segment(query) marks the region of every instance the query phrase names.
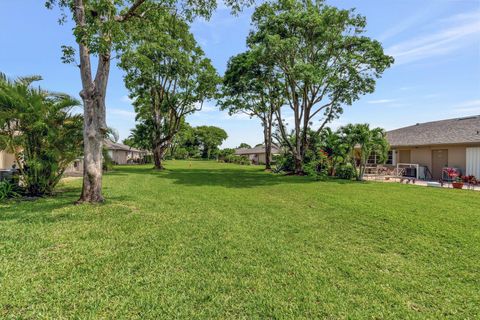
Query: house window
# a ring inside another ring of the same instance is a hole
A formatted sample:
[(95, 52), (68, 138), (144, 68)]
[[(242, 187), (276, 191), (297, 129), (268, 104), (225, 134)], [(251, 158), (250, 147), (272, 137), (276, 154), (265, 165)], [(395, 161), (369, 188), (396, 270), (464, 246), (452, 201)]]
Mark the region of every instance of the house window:
[[(381, 159), (381, 157), (374, 152), (372, 152), (367, 160), (367, 164), (375, 165), (378, 164), (382, 164), (384, 163), (380, 161)], [(393, 164), (393, 151), (388, 151), (387, 160), (385, 163), (390, 165)]]
[(372, 152), (367, 160), (367, 164), (377, 164), (377, 157), (376, 153)]
[(393, 165), (393, 151), (391, 150), (389, 151), (388, 152), (386, 164)]

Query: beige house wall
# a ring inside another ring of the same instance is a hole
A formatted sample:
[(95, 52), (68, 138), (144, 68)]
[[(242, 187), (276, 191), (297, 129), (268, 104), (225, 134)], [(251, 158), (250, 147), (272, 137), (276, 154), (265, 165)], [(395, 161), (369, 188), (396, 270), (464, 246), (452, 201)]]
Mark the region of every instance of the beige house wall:
[(15, 162), (15, 158), (13, 154), (8, 153), (5, 151), (0, 151), (0, 169), (11, 169), (12, 166)]
[(448, 166), (451, 167), (461, 168), (463, 175), (466, 171), (466, 148), (473, 145), (444, 145), (440, 146), (412, 147), (408, 148), (406, 147), (402, 147), (392, 148), (398, 152), (401, 150), (410, 150), (411, 157), (410, 162), (414, 164), (418, 164), (423, 166), (427, 166), (430, 171), (432, 170), (432, 151), (435, 150), (445, 149), (448, 150)]
[(128, 152), (127, 151), (119, 150), (113, 150), (112, 155), (112, 160), (116, 163), (121, 165), (123, 164), (127, 164), (127, 156)]
[(80, 158), (75, 160), (66, 168), (66, 169), (64, 173), (66, 177), (67, 176), (81, 176), (83, 173), (83, 169), (84, 163), (82, 158)]
[[(266, 162), (266, 154), (264, 153), (257, 153), (255, 154), (250, 154), (246, 155), (251, 162), (255, 164), (265, 164)], [(271, 155), (270, 159), (272, 160), (273, 156), (272, 158), (273, 155)]]

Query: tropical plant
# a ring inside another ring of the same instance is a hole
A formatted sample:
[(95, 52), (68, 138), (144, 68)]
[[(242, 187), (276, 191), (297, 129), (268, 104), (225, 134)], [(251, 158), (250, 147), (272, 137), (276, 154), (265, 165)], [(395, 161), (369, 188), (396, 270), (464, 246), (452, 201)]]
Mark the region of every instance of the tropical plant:
[(4, 149), (14, 154), (20, 175), (21, 184), (29, 196), (40, 196), (52, 193), (69, 164), (81, 155), (83, 136), (82, 131), (83, 123), (81, 115), (72, 113), (72, 108), (79, 106), (79, 101), (65, 94), (49, 92), (40, 88), (32, 88), (32, 83), (42, 79), (38, 76), (22, 78), (13, 81), (8, 79), (5, 75), (0, 75), (0, 129), (0, 149)]
[(320, 133), (319, 139), (321, 148), (327, 153), (331, 163), (330, 172), (328, 173), (332, 176), (337, 176), (336, 173), (337, 169), (343, 166), (347, 163), (349, 155), (348, 151), (348, 147), (341, 138), (338, 132), (333, 132), (329, 127), (325, 127)]
[(368, 158), (373, 154), (376, 154), (379, 162), (386, 162), (389, 146), (388, 142), (386, 139), (386, 133), (384, 129), (378, 128), (370, 129), (369, 124), (349, 124), (339, 129), (339, 133), (343, 142), (342, 142), (348, 149), (349, 159), (352, 166), (356, 168), (356, 180), (361, 181), (363, 178)]
[(356, 177), (356, 168), (350, 163), (342, 163), (337, 166), (335, 170), (335, 177), (342, 179), (349, 180), (351, 180)]

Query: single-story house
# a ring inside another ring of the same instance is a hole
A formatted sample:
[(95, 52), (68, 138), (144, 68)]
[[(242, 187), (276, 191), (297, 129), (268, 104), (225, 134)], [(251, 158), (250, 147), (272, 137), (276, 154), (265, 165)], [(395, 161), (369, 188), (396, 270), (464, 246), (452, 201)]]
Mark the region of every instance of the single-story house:
[[(462, 175), (474, 175), (480, 178), (480, 115), (474, 116), (421, 123), (387, 132), (387, 139), (391, 147), (387, 163), (395, 166), (398, 164), (415, 164), (420, 166), (427, 172), (426, 177), (435, 180), (439, 180), (445, 177), (443, 169), (447, 167), (456, 168), (460, 171)], [(375, 163), (374, 155), (369, 159), (371, 163)]]
[(122, 144), (114, 142), (108, 139), (106, 139), (104, 143), (104, 147), (108, 150), (108, 153), (114, 163), (122, 165), (125, 164), (138, 163), (142, 162), (144, 158), (147, 154), (147, 151), (134, 148), (127, 145)]
[[(235, 150), (235, 155), (243, 156), (247, 156), (252, 163), (255, 164), (265, 164), (266, 160), (266, 158), (265, 145), (258, 145), (253, 148), (240, 148)], [(272, 156), (280, 154), (280, 148), (274, 145), (272, 145), (271, 151), (270, 160), (272, 160)]]
[[(113, 142), (106, 138), (104, 145), (107, 149), (110, 156), (115, 163), (119, 164), (142, 163), (145, 157), (148, 153), (147, 151), (135, 149), (123, 144)], [(9, 153), (4, 150), (0, 150), (0, 171), (10, 171), (15, 162), (14, 154)], [(65, 171), (65, 175), (83, 175), (83, 157), (80, 157), (72, 162)]]

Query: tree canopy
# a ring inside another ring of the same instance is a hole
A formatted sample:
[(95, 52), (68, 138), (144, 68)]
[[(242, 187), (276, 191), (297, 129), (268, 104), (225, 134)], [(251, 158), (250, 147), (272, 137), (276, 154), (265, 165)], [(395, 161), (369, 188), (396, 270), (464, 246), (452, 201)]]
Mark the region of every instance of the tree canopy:
[(215, 152), (218, 148), (228, 137), (227, 133), (222, 129), (218, 127), (212, 126), (200, 126), (196, 128), (196, 134), (198, 138), (198, 141), (200, 145), (202, 153), (202, 158), (210, 159), (212, 157), (214, 150)]
[[(262, 53), (263, 59), (273, 63), (282, 85), (287, 105), (293, 115), (294, 139), (293, 144), (288, 138), (284, 108), (279, 108), (276, 113), (280, 134), (295, 158), (297, 174), (302, 172), (303, 159), (308, 146), (307, 131), (314, 126), (318, 134), (324, 126), (342, 113), (344, 105), (350, 105), (362, 95), (373, 92), (375, 88), (376, 80), (393, 62), (393, 58), (384, 54), (381, 43), (365, 36), (366, 19), (352, 10), (344, 10), (326, 5), (323, 1), (301, 0), (280, 0), (275, 2), (267, 2), (259, 6), (253, 14), (252, 21), (254, 28), (248, 38), (249, 47)], [(317, 126), (312, 123), (319, 119)]]
[(156, 20), (140, 31), (132, 31), (130, 46), (124, 50), (120, 65), (126, 72), (125, 81), (127, 87), (130, 91), (130, 97), (134, 100), (133, 104), (137, 114), (136, 119), (152, 130), (151, 141), (154, 154), (156, 168), (162, 169), (161, 160), (175, 135), (178, 131), (181, 123), (186, 116), (200, 110), (205, 100), (214, 97), (220, 79), (210, 61), (205, 56), (202, 50), (197, 44), (186, 23), (173, 12), (157, 16)]

